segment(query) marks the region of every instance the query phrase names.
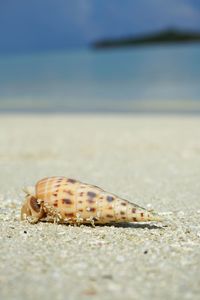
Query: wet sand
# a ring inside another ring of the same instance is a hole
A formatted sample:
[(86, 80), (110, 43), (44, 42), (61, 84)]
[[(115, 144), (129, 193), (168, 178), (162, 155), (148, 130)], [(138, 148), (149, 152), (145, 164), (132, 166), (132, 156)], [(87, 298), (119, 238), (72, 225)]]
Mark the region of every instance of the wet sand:
[[(47, 115), (0, 115), (0, 232), (0, 299), (7, 299), (119, 299), (198, 299), (200, 292), (200, 124), (200, 118), (196, 116), (174, 116), (106, 115), (61, 115), (57, 116)], [(73, 178), (99, 186), (122, 197), (145, 207), (152, 207), (166, 219), (163, 223), (131, 224), (124, 226), (97, 226), (93, 228), (89, 226), (76, 227), (43, 223), (32, 225), (20, 220), (20, 209), (24, 196), (21, 187), (34, 184), (40, 178), (54, 175), (61, 175)]]

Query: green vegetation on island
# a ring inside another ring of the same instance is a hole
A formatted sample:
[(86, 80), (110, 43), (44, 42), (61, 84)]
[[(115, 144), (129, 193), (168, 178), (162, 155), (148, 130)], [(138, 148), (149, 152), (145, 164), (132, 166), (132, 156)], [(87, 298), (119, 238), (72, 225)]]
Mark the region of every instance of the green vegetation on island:
[(177, 44), (181, 43), (200, 42), (200, 33), (198, 32), (184, 31), (173, 29), (168, 29), (170, 30), (166, 30), (153, 33), (146, 34), (134, 37), (133, 36), (124, 38), (110, 39), (103, 39), (92, 43), (92, 48), (98, 49), (111, 48), (122, 47), (143, 46), (161, 44), (173, 44), (171, 43)]

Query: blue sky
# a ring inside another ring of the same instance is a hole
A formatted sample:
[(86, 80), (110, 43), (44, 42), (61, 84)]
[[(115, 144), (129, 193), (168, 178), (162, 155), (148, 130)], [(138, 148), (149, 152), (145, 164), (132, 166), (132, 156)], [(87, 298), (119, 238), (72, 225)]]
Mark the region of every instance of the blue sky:
[(125, 36), (172, 27), (200, 30), (200, 0), (0, 0), (0, 53), (25, 53), (39, 51), (56, 50), (60, 50), (73, 47), (80, 47), (100, 38)]

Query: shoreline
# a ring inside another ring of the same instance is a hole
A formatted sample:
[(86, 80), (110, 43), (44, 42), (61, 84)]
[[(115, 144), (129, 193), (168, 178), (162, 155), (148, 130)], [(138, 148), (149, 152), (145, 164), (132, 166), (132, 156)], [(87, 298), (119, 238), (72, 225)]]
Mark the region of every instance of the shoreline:
[(74, 114), (90, 114), (99, 115), (103, 114), (130, 115), (130, 114), (137, 115), (176, 115), (186, 114), (191, 115), (200, 115), (200, 99), (186, 100), (182, 100), (178, 99), (174, 100), (168, 99), (155, 100), (147, 99), (146, 100), (126, 99), (122, 101), (115, 101), (111, 99), (105, 101), (105, 99), (72, 99), (74, 100), (65, 99), (59, 100), (55, 106), (53, 99), (36, 99), (26, 99), (22, 100), (16, 99), (0, 99), (0, 114), (40, 114)]

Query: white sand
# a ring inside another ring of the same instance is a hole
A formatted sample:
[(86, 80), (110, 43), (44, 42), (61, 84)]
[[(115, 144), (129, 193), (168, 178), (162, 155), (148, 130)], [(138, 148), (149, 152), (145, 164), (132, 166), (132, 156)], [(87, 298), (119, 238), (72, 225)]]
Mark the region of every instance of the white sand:
[[(0, 115), (0, 231), (0, 295), (1, 299), (125, 299), (198, 299), (200, 292), (200, 123), (200, 117), (136, 116), (83, 116), (79, 115), (47, 116), (28, 116)], [(125, 227), (75, 227), (41, 223), (34, 225), (19, 221), (20, 209), (23, 199), (22, 186), (35, 183), (38, 179), (49, 175), (63, 175), (94, 184), (143, 206), (151, 205), (155, 210), (165, 214), (166, 220), (164, 224), (132, 225)]]

